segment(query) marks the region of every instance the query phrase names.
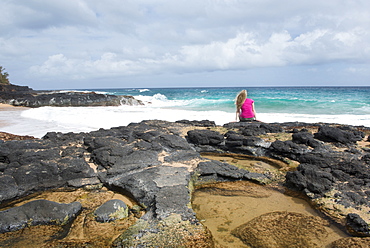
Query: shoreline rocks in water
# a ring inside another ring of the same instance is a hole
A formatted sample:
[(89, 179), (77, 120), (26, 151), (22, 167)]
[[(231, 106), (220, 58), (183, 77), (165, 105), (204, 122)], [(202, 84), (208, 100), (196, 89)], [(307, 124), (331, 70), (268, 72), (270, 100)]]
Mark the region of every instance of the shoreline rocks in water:
[(162, 246), (181, 243), (189, 247), (213, 247), (213, 243), (208, 232), (196, 218), (191, 206), (191, 194), (195, 186), (210, 182), (250, 180), (264, 184), (273, 178), (269, 173), (257, 173), (238, 168), (233, 165), (203, 158), (200, 153), (232, 153), (278, 160), (287, 163), (300, 163), (297, 169), (286, 173), (285, 185), (306, 195), (326, 215), (344, 226), (350, 227), (352, 236), (369, 236), (368, 230), (370, 221), (369, 207), (370, 169), (370, 147), (369, 138), (370, 128), (328, 124), (284, 123), (279, 124), (257, 123), (231, 123), (219, 127), (205, 120), (203, 127), (201, 121), (192, 122), (188, 121), (170, 122), (153, 120), (133, 123), (127, 126), (100, 130), (88, 133), (48, 133), (42, 139), (0, 142), (0, 194), (2, 203), (44, 190), (63, 187), (82, 187), (91, 183), (99, 183), (116, 190), (123, 192), (137, 201), (145, 211), (144, 215), (113, 242), (113, 247)]
[(143, 103), (131, 96), (123, 96), (100, 94), (93, 92), (81, 92), (71, 91), (67, 92), (49, 91), (36, 91), (26, 86), (8, 85), (0, 85), (0, 103), (9, 104), (15, 106), (21, 106), (34, 108), (38, 107), (47, 106), (70, 107), (83, 106), (109, 106), (132, 105), (143, 105)]

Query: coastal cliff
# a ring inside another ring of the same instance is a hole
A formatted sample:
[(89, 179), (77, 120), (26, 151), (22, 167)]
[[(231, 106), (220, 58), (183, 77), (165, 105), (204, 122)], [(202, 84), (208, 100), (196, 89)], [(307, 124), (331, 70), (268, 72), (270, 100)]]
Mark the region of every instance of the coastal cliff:
[[(36, 192), (59, 188), (77, 189), (102, 185), (113, 190), (124, 193), (134, 199), (143, 215), (138, 215), (136, 221), (111, 242), (109, 246), (118, 247), (174, 247), (181, 243), (185, 247), (214, 247), (210, 233), (198, 220), (191, 206), (191, 196), (194, 189), (210, 183), (240, 181), (251, 181), (264, 185), (280, 181), (287, 187), (305, 195), (312, 204), (329, 218), (345, 228), (349, 234), (357, 238), (355, 242), (362, 244), (369, 244), (370, 232), (369, 226), (370, 148), (369, 128), (327, 124), (288, 123), (274, 124), (256, 122), (248, 123), (230, 123), (218, 127), (211, 121), (183, 121), (178, 122), (152, 121), (144, 121), (126, 126), (100, 130), (88, 133), (48, 133), (41, 139), (14, 141), (4, 141), (0, 143), (0, 201), (8, 206), (0, 214), (0, 219), (6, 218), (12, 207), (11, 202)], [(211, 153), (247, 156), (266, 161), (274, 160), (278, 173), (283, 173), (284, 177), (277, 177), (270, 171), (256, 171), (240, 168), (228, 163), (204, 158), (202, 155)], [(24, 228), (16, 217), (13, 221), (7, 219), (8, 226), (2, 227), (1, 232), (7, 233), (15, 226)], [(78, 209), (74, 208), (64, 216), (71, 222), (80, 215)], [(130, 216), (137, 212), (137, 208), (132, 207), (127, 210)], [(54, 240), (54, 245), (63, 241)], [(82, 238), (78, 242), (89, 242)], [(67, 224), (72, 229), (74, 224)]]
[(93, 92), (59, 91), (36, 91), (26, 86), (8, 85), (4, 85), (0, 84), (0, 103), (9, 104), (15, 106), (23, 106), (32, 108), (46, 106), (70, 107), (83, 106), (109, 106), (132, 105), (143, 105), (143, 103), (131, 96), (123, 96), (100, 94)]

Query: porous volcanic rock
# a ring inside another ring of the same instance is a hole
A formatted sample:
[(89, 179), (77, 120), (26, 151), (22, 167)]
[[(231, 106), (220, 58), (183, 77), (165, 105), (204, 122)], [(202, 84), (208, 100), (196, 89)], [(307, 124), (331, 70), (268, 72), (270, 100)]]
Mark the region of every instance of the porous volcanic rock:
[(23, 141), (9, 141), (0, 143), (0, 162), (1, 166), (0, 183), (0, 200), (1, 202), (27, 195), (31, 193), (48, 189), (66, 186), (68, 181), (79, 178), (91, 178), (97, 175), (84, 158), (84, 148), (68, 146), (58, 146), (58, 144), (49, 140), (25, 140)]
[(11, 208), (0, 212), (0, 233), (8, 232), (18, 230), (24, 228), (28, 226), (41, 225), (48, 225), (53, 224), (64, 225), (68, 223), (74, 219), (77, 214), (81, 211), (81, 205), (79, 202), (75, 202), (68, 204), (63, 204), (55, 202), (44, 200), (35, 200), (37, 201), (32, 201), (18, 207)]
[(224, 141), (224, 136), (221, 134), (215, 131), (207, 130), (192, 130), (187, 133), (188, 134), (188, 138), (190, 142), (199, 145), (218, 145), (222, 142)]
[[(368, 225), (370, 221), (368, 206), (370, 194), (369, 150), (365, 135), (370, 133), (370, 129), (362, 127), (339, 128), (339, 133), (353, 133), (347, 141), (329, 141), (314, 134), (324, 125), (336, 129), (339, 125), (293, 123), (279, 124), (255, 123), (230, 123), (221, 128), (209, 126), (211, 122), (171, 122), (152, 120), (109, 129), (102, 129), (87, 133), (48, 133), (42, 139), (0, 142), (0, 201), (5, 202), (25, 196), (34, 192), (63, 187), (82, 187), (87, 184), (102, 184), (107, 187), (124, 193), (136, 201), (146, 213), (113, 243), (114, 247), (164, 247), (172, 242), (180, 242), (191, 246), (196, 241), (204, 247), (212, 247), (209, 234), (196, 218), (191, 205), (191, 194), (194, 185), (211, 182), (246, 180), (250, 180), (264, 184), (269, 174), (253, 173), (230, 164), (202, 158), (199, 153), (210, 150), (219, 154), (232, 152), (244, 155), (277, 159), (287, 164), (292, 161), (300, 164), (296, 170), (291, 169), (286, 175), (285, 185), (290, 188), (302, 192), (327, 215), (343, 225), (348, 214), (356, 214)], [(362, 147), (354, 140), (364, 136)], [(186, 135), (184, 130), (189, 131)]]
[[(369, 206), (370, 202), (370, 168), (369, 149), (370, 145), (367, 136), (370, 132), (370, 128), (349, 126), (334, 124), (285, 123), (277, 124), (255, 123), (245, 123), (240, 122), (226, 124), (222, 126), (230, 131), (225, 132), (225, 142), (218, 141), (218, 144), (212, 144), (203, 145), (193, 140), (188, 140), (194, 144), (197, 151), (206, 153), (211, 152), (221, 153), (230, 152), (248, 155), (267, 157), (287, 162), (294, 161), (300, 164), (296, 170), (287, 171), (285, 185), (289, 188), (301, 192), (310, 198), (312, 202), (323, 212), (342, 225), (346, 225), (346, 215), (351, 214), (357, 214), (368, 226), (370, 222)], [(275, 141), (269, 142), (260, 140), (263, 136), (272, 138), (277, 137)], [(205, 177), (218, 178), (217, 174), (205, 171)], [(367, 235), (360, 229), (356, 231), (352, 229), (352, 233)], [(213, 137), (217, 134), (212, 133), (209, 138)], [(283, 136), (287, 139), (278, 139)], [(207, 141), (207, 136), (202, 138)], [(208, 133), (203, 131), (203, 135)]]
[(338, 142), (343, 144), (354, 143), (361, 140), (365, 137), (365, 134), (362, 132), (354, 129), (347, 126), (337, 127), (324, 126), (326, 125), (320, 127), (317, 133), (315, 133), (315, 138), (326, 142)]
[[(113, 189), (123, 192), (140, 204), (141, 208), (145, 209), (146, 214), (124, 234), (125, 239), (115, 243), (117, 247), (132, 242), (135, 246), (144, 243), (150, 246), (156, 240), (147, 240), (152, 234), (152, 229), (146, 230), (141, 228), (156, 226), (159, 230), (156, 236), (161, 236), (164, 243), (169, 242), (180, 233), (188, 243), (207, 241), (203, 245), (211, 244), (209, 233), (196, 219), (190, 203), (191, 195), (190, 186), (192, 173), (200, 161), (204, 161), (184, 137), (180, 136), (183, 128), (191, 124), (173, 123), (158, 121), (144, 121), (140, 123), (133, 123), (127, 126), (100, 130), (88, 133), (69, 133), (65, 134), (52, 132), (47, 134), (41, 139), (29, 141), (8, 141), (0, 144), (0, 157), (2, 172), (0, 177), (2, 202), (25, 196), (31, 193), (52, 188), (67, 187), (81, 187), (86, 183), (101, 183)], [(171, 225), (177, 226), (175, 233), (173, 227), (160, 228), (162, 222), (167, 222)], [(171, 230), (172, 236), (160, 234)], [(137, 234), (142, 238), (137, 240)]]
[(347, 215), (346, 220), (347, 230), (352, 234), (355, 236), (366, 236), (370, 237), (370, 226), (357, 214), (351, 213)]

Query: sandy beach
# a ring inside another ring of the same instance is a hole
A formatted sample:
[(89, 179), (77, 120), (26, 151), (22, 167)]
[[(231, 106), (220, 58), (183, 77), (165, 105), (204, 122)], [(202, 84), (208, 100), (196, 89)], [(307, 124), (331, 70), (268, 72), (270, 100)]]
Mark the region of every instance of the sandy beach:
[[(30, 108), (24, 107), (18, 107), (12, 106), (14, 105), (0, 103), (0, 111), (22, 111), (28, 109)], [(0, 118), (0, 128), (11, 125), (11, 124), (8, 120)]]
[[(16, 135), (8, 132), (4, 132), (3, 128), (6, 127), (13, 125), (13, 123), (2, 115), (0, 117), (0, 140), (15, 140), (34, 139), (32, 138), (34, 137), (25, 135), (23, 136)], [(17, 107), (7, 104), (0, 104), (0, 112), (4, 112), (7, 111), (11, 112), (18, 111), (22, 111), (28, 109), (27, 107)]]
[(18, 107), (8, 104), (6, 104), (0, 103), (0, 111), (5, 111), (10, 109), (13, 110), (24, 110), (29, 108), (26, 107)]

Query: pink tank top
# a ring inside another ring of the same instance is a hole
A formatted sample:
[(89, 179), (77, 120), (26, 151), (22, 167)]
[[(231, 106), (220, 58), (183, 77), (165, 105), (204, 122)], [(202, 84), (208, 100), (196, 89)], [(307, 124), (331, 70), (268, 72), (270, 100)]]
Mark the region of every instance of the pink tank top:
[(241, 112), (240, 117), (243, 118), (253, 118), (254, 116), (253, 110), (252, 109), (252, 105), (254, 102), (254, 100), (247, 98), (244, 102), (241, 108)]

